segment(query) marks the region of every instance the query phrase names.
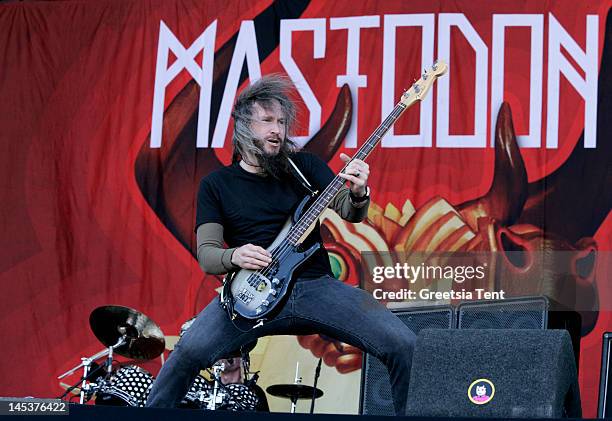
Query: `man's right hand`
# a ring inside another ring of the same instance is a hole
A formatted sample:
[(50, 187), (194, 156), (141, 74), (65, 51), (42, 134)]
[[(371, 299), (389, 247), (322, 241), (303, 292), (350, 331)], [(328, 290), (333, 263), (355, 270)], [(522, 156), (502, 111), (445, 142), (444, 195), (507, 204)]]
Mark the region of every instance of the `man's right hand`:
[(259, 246), (251, 244), (247, 244), (238, 248), (232, 253), (231, 260), (233, 264), (245, 269), (257, 270), (265, 268), (272, 261), (270, 252)]

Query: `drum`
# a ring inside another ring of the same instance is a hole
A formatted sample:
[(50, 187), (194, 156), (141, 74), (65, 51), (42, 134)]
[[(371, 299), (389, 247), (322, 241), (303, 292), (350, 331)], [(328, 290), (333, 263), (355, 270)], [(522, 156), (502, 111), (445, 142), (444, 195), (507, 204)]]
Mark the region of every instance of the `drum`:
[(224, 404), (218, 409), (224, 409), (234, 411), (254, 411), (259, 403), (259, 399), (255, 393), (248, 387), (242, 384), (229, 384), (224, 386), (224, 392), (226, 393), (226, 397), (224, 400)]
[(136, 366), (131, 365), (122, 367), (111, 377), (110, 383), (102, 386), (96, 395), (95, 404), (98, 405), (121, 406), (144, 407), (153, 382), (153, 376), (145, 370)]
[[(217, 403), (214, 408), (220, 410), (241, 411), (254, 411), (259, 403), (259, 399), (253, 391), (243, 384), (228, 384), (230, 385), (221, 386), (218, 391)], [(180, 407), (194, 409), (208, 409), (213, 397), (213, 389), (211, 383), (205, 380), (202, 376), (198, 375), (180, 405)]]
[(211, 386), (205, 378), (200, 375), (198, 375), (190, 387), (186, 395), (180, 403), (180, 407), (184, 408), (197, 409), (206, 408), (206, 403), (212, 390)]

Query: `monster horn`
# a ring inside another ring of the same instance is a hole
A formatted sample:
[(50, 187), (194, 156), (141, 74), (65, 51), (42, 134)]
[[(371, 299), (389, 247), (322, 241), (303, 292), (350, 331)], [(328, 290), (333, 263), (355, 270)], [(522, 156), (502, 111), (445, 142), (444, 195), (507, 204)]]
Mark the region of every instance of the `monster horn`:
[(458, 205), (458, 209), (470, 227), (474, 230), (478, 230), (478, 218), (483, 217), (493, 218), (502, 225), (510, 225), (516, 221), (520, 214), (526, 199), (527, 185), (527, 176), (524, 164), (518, 146), (513, 126), (511, 110), (509, 104), (505, 102), (501, 106), (497, 117), (495, 133), (495, 164), (494, 177), (489, 191), (483, 196)]
[(350, 126), (352, 115), (352, 101), (350, 89), (348, 85), (344, 84), (339, 92), (335, 106), (329, 118), (324, 125), (312, 138), (303, 149), (318, 156), (327, 162), (334, 156), (340, 146), (342, 140), (345, 138)]

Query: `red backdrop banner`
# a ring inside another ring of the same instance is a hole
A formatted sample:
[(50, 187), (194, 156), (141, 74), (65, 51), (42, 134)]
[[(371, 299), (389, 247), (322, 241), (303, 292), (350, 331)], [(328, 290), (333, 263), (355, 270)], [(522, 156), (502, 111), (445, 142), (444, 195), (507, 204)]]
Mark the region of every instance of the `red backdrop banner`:
[[(106, 1), (7, 2), (0, 5), (0, 93), (0, 170), (4, 182), (1, 190), (0, 327), (5, 343), (2, 350), (0, 396), (58, 396), (62, 391), (55, 376), (102, 348), (89, 331), (88, 316), (95, 307), (110, 304), (130, 306), (152, 317), (165, 332), (174, 332), (217, 294), (220, 278), (202, 274), (194, 257), (195, 195), (200, 178), (231, 159), (231, 122), (229, 114), (235, 95), (252, 80), (269, 73), (284, 73), (295, 83), (300, 112), (299, 143), (328, 161), (334, 171), (342, 168), (339, 152), (354, 153), (396, 103), (402, 92), (439, 56), (451, 69), (422, 102), (406, 112), (370, 158), (373, 205), (366, 225), (371, 231), (347, 234), (331, 219), (324, 225), (325, 237), (339, 262), (344, 281), (359, 284), (359, 252), (410, 249), (504, 250), (508, 243), (580, 252), (612, 251), (611, 128), (608, 117), (612, 110), (612, 23), (609, 19), (610, 0), (577, 2), (399, 1), (347, 2), (306, 1), (249, 1), (143, 0), (124, 2)], [(568, 280), (593, 303), (583, 313), (580, 379), (586, 417), (595, 416), (602, 333), (612, 329), (608, 264), (595, 264), (590, 275)], [(434, 205), (456, 215), (466, 239), (433, 243), (411, 230), (411, 220), (427, 221), (426, 210)], [(484, 241), (486, 230), (498, 234), (499, 243)], [(482, 203), (492, 184), (498, 189)]]

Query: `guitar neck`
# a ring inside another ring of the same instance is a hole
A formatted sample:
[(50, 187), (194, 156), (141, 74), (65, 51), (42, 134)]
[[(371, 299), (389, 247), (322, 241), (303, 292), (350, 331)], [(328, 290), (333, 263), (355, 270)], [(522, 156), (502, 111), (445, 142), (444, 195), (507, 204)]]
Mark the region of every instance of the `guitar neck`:
[[(335, 177), (288, 233), (287, 239), (292, 245), (296, 245), (301, 238), (318, 219), (339, 191), (345, 184), (346, 180), (337, 175)], [(377, 128), (360, 148), (354, 156), (351, 161), (357, 159), (365, 161), (373, 150), (390, 128), (408, 107), (407, 105), (400, 101), (393, 110)], [(340, 172), (341, 174), (349, 163), (347, 163)]]

